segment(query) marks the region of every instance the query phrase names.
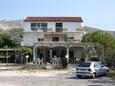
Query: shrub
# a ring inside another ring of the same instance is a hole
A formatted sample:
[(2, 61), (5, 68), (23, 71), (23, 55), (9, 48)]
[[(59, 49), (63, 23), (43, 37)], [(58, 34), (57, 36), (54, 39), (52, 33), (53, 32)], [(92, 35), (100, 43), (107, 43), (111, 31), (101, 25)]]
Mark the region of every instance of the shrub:
[(61, 61), (62, 65), (63, 68), (67, 68), (68, 65), (67, 58), (63, 57), (61, 57)]
[(21, 48), (21, 53), (24, 55), (32, 55), (32, 49), (30, 48), (28, 48), (24, 47), (26, 48)]
[(107, 57), (105, 57), (104, 60), (107, 65), (107, 66), (112, 67), (110, 66), (115, 65), (115, 57), (109, 56)]
[(115, 49), (113, 49), (111, 53), (111, 55), (105, 57), (104, 60), (108, 67), (109, 66), (115, 66)]
[(99, 61), (99, 59), (95, 57), (93, 57), (88, 60), (92, 61)]
[(82, 56), (79, 61), (82, 62), (86, 61), (85, 60), (84, 56), (83, 58)]

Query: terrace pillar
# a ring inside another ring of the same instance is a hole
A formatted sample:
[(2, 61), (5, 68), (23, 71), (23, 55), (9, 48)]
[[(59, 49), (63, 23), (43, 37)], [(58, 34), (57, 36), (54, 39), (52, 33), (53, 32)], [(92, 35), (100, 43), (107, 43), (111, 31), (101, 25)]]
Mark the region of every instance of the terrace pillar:
[(33, 63), (37, 62), (36, 61), (36, 49), (34, 45), (33, 50)]
[(50, 58), (52, 58), (52, 48), (50, 48)]
[(67, 45), (67, 52), (66, 56), (68, 63), (69, 61), (69, 47)]
[(52, 59), (52, 44), (50, 42), (50, 49), (49, 47), (50, 51), (49, 49), (50, 53), (49, 51), (50, 59)]

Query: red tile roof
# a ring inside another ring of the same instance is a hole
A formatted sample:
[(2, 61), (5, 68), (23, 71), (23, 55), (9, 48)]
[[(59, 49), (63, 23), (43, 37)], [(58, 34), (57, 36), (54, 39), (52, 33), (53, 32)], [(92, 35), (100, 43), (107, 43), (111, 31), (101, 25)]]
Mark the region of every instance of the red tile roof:
[(28, 22), (83, 22), (82, 18), (80, 17), (28, 17), (23, 21)]

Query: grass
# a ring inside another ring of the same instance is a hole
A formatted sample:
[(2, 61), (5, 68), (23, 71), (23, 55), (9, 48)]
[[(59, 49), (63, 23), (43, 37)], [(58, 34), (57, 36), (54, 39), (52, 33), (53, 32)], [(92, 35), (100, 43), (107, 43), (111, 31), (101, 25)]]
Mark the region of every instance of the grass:
[(110, 69), (109, 74), (108, 76), (113, 80), (115, 81), (115, 69)]
[(25, 71), (32, 72), (45, 71), (45, 69), (41, 68), (29, 67), (24, 67), (17, 69), (20, 71)]
[(73, 68), (69, 67), (71, 68), (64, 68), (66, 69), (61, 68), (57, 69), (59, 68), (55, 69), (57, 68), (51, 69), (41, 68), (33, 66), (25, 66), (20, 68), (19, 67), (18, 71), (22, 71), (23, 73), (23, 71), (32, 72), (42, 72), (55, 71), (69, 71)]

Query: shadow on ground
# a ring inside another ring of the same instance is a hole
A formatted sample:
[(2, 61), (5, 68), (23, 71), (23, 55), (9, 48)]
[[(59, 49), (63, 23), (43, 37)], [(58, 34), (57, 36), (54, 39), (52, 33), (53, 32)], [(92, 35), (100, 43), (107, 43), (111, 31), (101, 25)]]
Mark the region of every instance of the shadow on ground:
[[(94, 85), (88, 85), (90, 86), (115, 86), (115, 82), (109, 78), (104, 76), (99, 76), (101, 77), (98, 77), (95, 79), (88, 80), (88, 82), (92, 83)], [(100, 84), (101, 84), (102, 85), (100, 85)]]

